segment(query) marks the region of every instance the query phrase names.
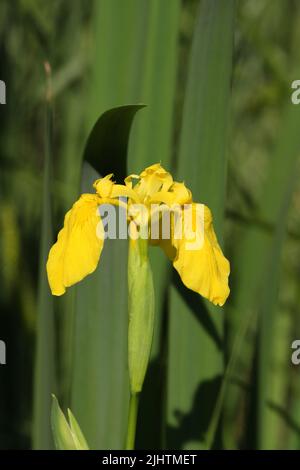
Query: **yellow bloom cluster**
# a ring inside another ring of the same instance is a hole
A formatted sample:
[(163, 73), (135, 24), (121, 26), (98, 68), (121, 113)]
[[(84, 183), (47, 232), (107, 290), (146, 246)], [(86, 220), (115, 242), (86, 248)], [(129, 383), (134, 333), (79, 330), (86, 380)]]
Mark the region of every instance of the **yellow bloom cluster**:
[[(101, 204), (125, 205), (128, 209), (135, 204), (141, 204), (149, 208), (153, 204), (165, 205), (167, 209), (175, 205), (180, 206), (185, 206), (194, 220), (198, 204), (193, 201), (191, 193), (184, 184), (174, 181), (171, 175), (159, 164), (155, 164), (145, 169), (140, 175), (131, 175), (126, 178), (124, 184), (115, 184), (111, 174), (94, 182), (95, 194), (83, 194), (66, 215), (63, 228), (59, 233), (57, 241), (50, 250), (47, 266), (47, 270), (50, 287), (53, 295), (63, 295), (66, 289), (81, 280), (96, 269), (103, 249), (104, 239), (99, 233), (103, 228), (98, 208)], [(169, 238), (148, 239), (150, 244), (160, 246), (170, 259), (185, 285), (217, 305), (223, 305), (229, 294), (228, 278), (230, 271), (230, 266), (228, 261), (224, 256), (219, 245), (213, 228), (211, 212), (207, 206), (202, 205), (203, 209), (203, 241), (197, 249), (189, 249), (189, 241), (184, 231), (182, 238), (174, 236), (176, 219), (172, 218), (173, 224)], [(127, 203), (120, 202), (119, 198), (127, 198)]]

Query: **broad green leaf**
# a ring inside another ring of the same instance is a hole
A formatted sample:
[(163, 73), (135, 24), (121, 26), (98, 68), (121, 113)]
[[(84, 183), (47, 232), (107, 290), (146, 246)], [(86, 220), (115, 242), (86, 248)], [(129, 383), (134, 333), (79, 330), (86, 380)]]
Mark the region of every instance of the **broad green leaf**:
[[(143, 0), (137, 2), (136, 11), (141, 10), (139, 17), (143, 17), (144, 29), (140, 28), (136, 40), (140, 45), (140, 55), (134, 85), (132, 92), (134, 98), (147, 104), (147, 108), (139, 113), (139, 118), (134, 123), (129, 147), (128, 168), (128, 173), (137, 173), (153, 163), (160, 162), (168, 171), (172, 170), (171, 161), (173, 146), (175, 99), (175, 87), (177, 76), (179, 25), (181, 6), (180, 1)], [(168, 261), (159, 248), (152, 248), (149, 253), (153, 275), (155, 298), (155, 325), (150, 364), (146, 377), (139, 407), (139, 422), (137, 436), (137, 446), (141, 448), (158, 448), (162, 446), (162, 427), (161, 422), (165, 410), (163, 386), (165, 379), (164, 357), (166, 345), (162, 338), (165, 333), (162, 327), (165, 311), (166, 287), (170, 279), (170, 267)]]
[(115, 178), (118, 182), (123, 183), (127, 175), (127, 150), (130, 131), (133, 119), (137, 111), (145, 106), (143, 105), (128, 105), (114, 108), (107, 111), (100, 116), (93, 128), (88, 138), (84, 152), (84, 161), (87, 161), (97, 172), (103, 176), (113, 173)]
[[(180, 1), (164, 2), (157, 0), (130, 0), (123, 2), (116, 0), (100, 0), (94, 3), (93, 26), (93, 50), (90, 57), (91, 74), (88, 86), (88, 121), (91, 127), (100, 114), (111, 108), (129, 103), (144, 103), (148, 106), (140, 112), (138, 118), (142, 123), (134, 127), (130, 140), (127, 172), (139, 172), (147, 165), (160, 160), (169, 169), (171, 160), (172, 122), (176, 76), (178, 27), (180, 7)], [(127, 245), (124, 241), (116, 247), (117, 252), (111, 252), (111, 244), (107, 242), (102, 256), (98, 280), (94, 279), (96, 292), (93, 299), (90, 289), (86, 301), (82, 301), (82, 314), (76, 318), (80, 328), (86, 323), (93, 323), (92, 318), (97, 315), (97, 325), (90, 335), (98, 338), (93, 352), (85, 353), (89, 360), (79, 366), (76, 358), (75, 370), (76, 384), (73, 388), (73, 399), (76, 393), (76, 406), (81, 403), (82, 423), (95, 437), (89, 440), (92, 445), (105, 448), (122, 446), (126, 430), (128, 402), (127, 351)], [(152, 382), (158, 383), (161, 370), (158, 362), (164, 286), (167, 280), (164, 256), (157, 250), (153, 249), (151, 255), (156, 297), (156, 322), (153, 347), (153, 361), (147, 374), (144, 390), (145, 400), (141, 399), (140, 416), (146, 424), (142, 427), (148, 433), (137, 433), (142, 446), (160, 446), (160, 424), (162, 401), (160, 386), (155, 387), (155, 394), (152, 390)], [(84, 405), (87, 401), (79, 397), (86, 364), (92, 361), (88, 369), (92, 371), (92, 366), (101, 369), (92, 377), (95, 389), (86, 394), (97, 404), (97, 411), (84, 412)], [(106, 168), (112, 172), (110, 156), (105, 161)], [(91, 318), (87, 319), (86, 305), (91, 305)], [(98, 303), (103, 305), (100, 319)], [(109, 405), (103, 405), (107, 396)]]
[[(128, 320), (127, 303), (127, 240), (106, 240), (100, 264), (95, 273), (77, 286), (76, 309), (74, 331), (74, 366), (72, 388), (72, 407), (79, 418), (82, 427), (92, 448), (119, 448), (123, 445), (127, 421), (127, 413), (129, 390), (128, 378), (127, 343)], [(87, 162), (94, 162), (95, 155), (98, 154), (97, 169), (103, 175), (107, 170), (107, 152), (114, 148), (116, 168), (111, 167), (110, 172), (119, 172), (120, 176), (126, 164), (126, 154), (131, 122), (140, 105), (119, 107), (105, 113), (99, 118), (88, 139), (84, 154), (82, 192), (91, 192), (92, 184), (100, 175)], [(88, 387), (81, 386), (85, 382), (89, 383)]]
[[(230, 83), (232, 66), (234, 1), (210, 0), (202, 0), (198, 13), (190, 58), (181, 132), (177, 170), (177, 178), (184, 181), (192, 191), (194, 200), (208, 205), (212, 211), (217, 235), (221, 240), (224, 208), (226, 173), (226, 148), (229, 111)], [(221, 309), (211, 307), (196, 294), (187, 290), (178, 278), (174, 276), (175, 285), (171, 293), (169, 325), (168, 401), (168, 448), (201, 448), (216, 402), (223, 372), (223, 315)]]
[[(266, 187), (260, 210), (261, 214), (268, 220), (277, 220), (276, 229), (271, 240), (267, 240), (261, 236), (259, 240), (259, 249), (264, 252), (261, 259), (264, 260), (262, 275), (263, 288), (258, 295), (260, 299), (258, 325), (259, 342), (258, 355), (258, 385), (257, 408), (257, 435), (259, 448), (264, 449), (277, 448), (277, 436), (272, 432), (276, 427), (277, 417), (270, 405), (276, 398), (274, 391), (276, 379), (272, 373), (273, 355), (272, 351), (276, 344), (274, 336), (278, 313), (277, 306), (278, 292), (281, 269), (281, 256), (287, 228), (288, 212), (296, 182), (300, 148), (300, 137), (299, 133), (300, 119), (300, 109), (290, 103), (284, 117), (282, 131), (274, 157), (273, 164)], [(290, 347), (287, 342), (286, 348)], [(257, 277), (259, 272), (255, 271)]]

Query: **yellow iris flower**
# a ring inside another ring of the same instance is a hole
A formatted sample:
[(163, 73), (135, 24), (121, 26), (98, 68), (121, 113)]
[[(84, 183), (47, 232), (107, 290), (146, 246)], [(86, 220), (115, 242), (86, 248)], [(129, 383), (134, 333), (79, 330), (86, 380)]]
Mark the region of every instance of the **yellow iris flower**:
[[(155, 164), (145, 169), (140, 175), (131, 175), (126, 178), (124, 185), (117, 184), (112, 180), (113, 174), (95, 181), (94, 186), (96, 192), (92, 194), (83, 194), (65, 216), (64, 226), (58, 235), (57, 242), (52, 246), (47, 263), (47, 272), (50, 287), (53, 295), (59, 296), (65, 293), (67, 287), (71, 286), (80, 281), (95, 270), (99, 262), (104, 242), (102, 221), (98, 209), (101, 204), (125, 205), (130, 212), (130, 207), (136, 204), (142, 204), (147, 207), (153, 204), (158, 205), (163, 205), (168, 208), (174, 205), (187, 206), (193, 221), (197, 205), (193, 202), (191, 193), (183, 183), (175, 182), (170, 174), (159, 164)], [(169, 239), (162, 238), (154, 239), (149, 238), (149, 243), (161, 247), (173, 263), (183, 282), (188, 288), (198, 293), (215, 304), (222, 306), (225, 302), (229, 294), (228, 278), (230, 271), (230, 266), (228, 261), (224, 256), (217, 240), (213, 226), (211, 212), (207, 206), (202, 205), (204, 218), (203, 227), (203, 241), (197, 249), (190, 249), (185, 232), (181, 238), (174, 237), (175, 227), (174, 217), (173, 224)], [(118, 199), (122, 197), (127, 198), (127, 204)]]

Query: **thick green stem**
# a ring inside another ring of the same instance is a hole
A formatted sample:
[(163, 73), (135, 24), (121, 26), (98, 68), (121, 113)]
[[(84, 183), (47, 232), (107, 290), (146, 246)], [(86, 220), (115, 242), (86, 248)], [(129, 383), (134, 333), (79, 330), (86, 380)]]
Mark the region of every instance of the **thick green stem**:
[(128, 421), (127, 433), (126, 444), (126, 450), (134, 450), (135, 444), (136, 428), (138, 412), (139, 394), (133, 393), (130, 396), (129, 410)]
[(139, 393), (142, 389), (143, 384), (148, 365), (150, 354), (153, 334), (154, 322), (154, 294), (152, 274), (148, 256), (148, 240), (139, 239), (137, 240), (130, 240), (129, 245), (128, 268), (128, 301), (129, 317), (128, 340), (128, 360), (129, 368), (130, 388), (131, 394)]
[(130, 387), (130, 398), (128, 424), (126, 446), (126, 450), (134, 450), (138, 408), (138, 403), (139, 393), (142, 389), (143, 384), (148, 365), (150, 354), (153, 334), (154, 320), (154, 294), (152, 274), (148, 256), (148, 239), (137, 238), (137, 240), (131, 239), (129, 243), (128, 264), (128, 305), (129, 315), (128, 338), (128, 356)]

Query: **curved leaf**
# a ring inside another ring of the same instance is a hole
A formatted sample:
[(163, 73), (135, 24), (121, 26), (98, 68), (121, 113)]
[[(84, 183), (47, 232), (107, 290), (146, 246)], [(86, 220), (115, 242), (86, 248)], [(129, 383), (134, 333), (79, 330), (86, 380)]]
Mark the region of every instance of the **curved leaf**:
[(110, 173), (114, 173), (115, 178), (120, 181), (124, 179), (127, 175), (127, 151), (130, 131), (133, 119), (137, 111), (146, 106), (142, 104), (136, 104), (117, 107), (104, 112), (99, 118), (95, 124), (88, 138), (84, 152), (84, 160), (91, 164), (94, 169), (101, 175), (105, 175)]

